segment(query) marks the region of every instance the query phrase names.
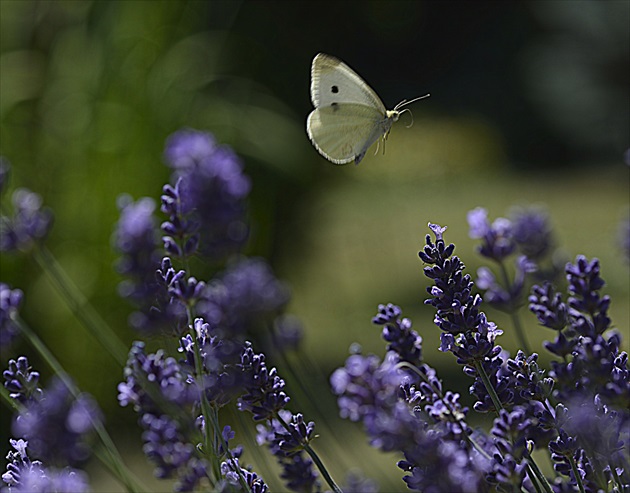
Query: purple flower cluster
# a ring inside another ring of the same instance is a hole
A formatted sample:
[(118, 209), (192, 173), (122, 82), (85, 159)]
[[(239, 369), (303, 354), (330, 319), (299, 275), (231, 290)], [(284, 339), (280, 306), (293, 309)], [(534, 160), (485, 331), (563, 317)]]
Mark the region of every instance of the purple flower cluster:
[(127, 278), (119, 284), (119, 294), (135, 304), (138, 309), (130, 316), (129, 322), (132, 327), (142, 333), (148, 334), (163, 333), (180, 333), (185, 329), (186, 319), (186, 305), (194, 303), (206, 286), (192, 278), (187, 279), (184, 271), (176, 271), (169, 257), (161, 258), (157, 239), (156, 220), (153, 214), (155, 206), (153, 201), (148, 198), (141, 199), (134, 203), (129, 198), (118, 199), (121, 206), (121, 215), (114, 234), (114, 246), (122, 254), (117, 263), (118, 271)]
[[(425, 264), (424, 274), (433, 281), (426, 303), (436, 308), (435, 323), (442, 330), (440, 350), (454, 353), (465, 374), (474, 379), (469, 391), (477, 398), (474, 410), (496, 414), (490, 434), (472, 430), (465, 421), (468, 409), (459, 404), (459, 395), (444, 390), (432, 367), (422, 362), (421, 339), (396, 305), (380, 305), (373, 322), (382, 326), (388, 352), (382, 363), (375, 355), (354, 354), (331, 376), (331, 387), (337, 396), (341, 417), (362, 422), (371, 445), (385, 451), (398, 451), (405, 457), (397, 465), (409, 474), (403, 478), (410, 489), (421, 491), (543, 491), (558, 493), (572, 491), (625, 491), (630, 482), (628, 451), (630, 441), (630, 372), (626, 353), (619, 350), (620, 338), (617, 334), (604, 336), (611, 323), (607, 314), (610, 298), (599, 293), (604, 284), (599, 275), (599, 263), (580, 257), (566, 268), (569, 298), (564, 302), (551, 283), (534, 287), (530, 307), (542, 324), (558, 332), (558, 341), (546, 347), (563, 359), (552, 363), (549, 373), (538, 365), (538, 354), (519, 351), (513, 358), (494, 341), (503, 332), (487, 320), (470, 276), (463, 273), (465, 266), (454, 253), (454, 244), (446, 245), (443, 236), (446, 228), (430, 224), (435, 240), (427, 235), (425, 248), (418, 254)], [(479, 222), (478, 232), (485, 231), (485, 252), (493, 258), (502, 259), (510, 250), (506, 222), (492, 231), (483, 228), (484, 221)], [(548, 482), (531, 455), (536, 450), (548, 452), (558, 476)], [(520, 242), (542, 245), (546, 242), (523, 235)]]
[(470, 447), (468, 436), (472, 431), (464, 421), (468, 410), (459, 404), (459, 395), (451, 392), (442, 393), (442, 384), (431, 367), (421, 362), (421, 338), (413, 329), (410, 319), (400, 317), (400, 307), (390, 305), (380, 305), (372, 322), (384, 326), (383, 337), (388, 343), (389, 350), (382, 363), (376, 355), (353, 354), (347, 359), (345, 367), (337, 369), (331, 377), (331, 388), (338, 397), (340, 415), (353, 421), (362, 421), (371, 445), (385, 451), (401, 451), (404, 457), (397, 465), (404, 471), (411, 473), (403, 478), (410, 489), (439, 492), (456, 491), (480, 491), (488, 461)]
[(53, 216), (51, 211), (43, 207), (41, 197), (37, 194), (21, 187), (12, 193), (13, 216), (0, 216), (0, 252), (27, 251), (46, 237), (52, 225)]
[(271, 419), (265, 424), (257, 425), (258, 432), (257, 441), (259, 445), (267, 445), (273, 455), (277, 458), (283, 469), (281, 476), (285, 481), (286, 486), (292, 491), (309, 492), (320, 491), (320, 485), (317, 474), (314, 469), (313, 461), (304, 453), (304, 444), (308, 444), (314, 437), (314, 422), (306, 423), (301, 414), (292, 415), (290, 411), (280, 410), (277, 418)]
[(239, 492), (244, 484), (247, 489), (244, 491), (249, 491), (252, 493), (268, 493), (269, 489), (263, 479), (254, 472), (240, 466), (240, 458), (242, 454), (242, 447), (238, 447), (231, 451), (230, 458), (221, 463), (221, 473), (225, 479), (221, 487), (218, 491), (230, 492), (235, 490)]
[(241, 356), (241, 361), (238, 366), (244, 379), (243, 384), (244, 392), (238, 400), (238, 408), (242, 411), (248, 411), (252, 413), (255, 421), (261, 421), (271, 419), (288, 404), (290, 399), (284, 391), (285, 383), (279, 376), (275, 368), (268, 369), (265, 360), (265, 355), (261, 353), (256, 354), (247, 342)]
[(10, 443), (14, 450), (9, 452), (7, 456), (7, 472), (2, 475), (2, 480), (8, 488), (2, 488), (2, 492), (13, 493), (60, 492), (86, 493), (90, 490), (85, 472), (67, 467), (63, 469), (47, 468), (43, 466), (42, 462), (37, 460), (31, 461), (27, 452), (28, 442), (22, 439), (16, 440), (10, 439)]
[[(188, 265), (188, 258), (195, 255), (218, 267), (228, 254), (239, 251), (247, 238), (244, 201), (251, 186), (239, 161), (229, 148), (217, 145), (210, 134), (185, 129), (171, 136), (166, 144), (165, 159), (175, 170), (175, 184), (163, 187), (161, 210), (168, 218), (161, 224), (163, 248), (168, 256), (159, 261), (152, 201), (125, 202), (115, 236), (115, 244), (123, 255), (120, 270), (128, 277), (121, 290), (140, 307), (132, 317), (132, 325), (146, 333), (175, 334), (179, 340), (180, 360), (168, 357), (163, 350), (146, 355), (143, 342), (134, 342), (125, 371), (125, 381), (119, 385), (120, 405), (131, 405), (139, 414), (146, 454), (155, 465), (158, 476), (177, 478), (177, 488), (187, 492), (195, 488), (206, 477), (221, 491), (242, 488), (263, 492), (268, 489), (261, 478), (239, 464), (240, 449), (229, 450), (226, 445), (234, 433), (218, 432), (218, 410), (235, 401), (240, 410), (252, 412), (255, 421), (265, 421), (269, 427), (268, 444), (283, 466), (283, 476), (288, 486), (299, 490), (310, 481), (311, 487), (317, 484), (312, 461), (303, 454), (311, 438), (313, 424), (303, 425), (301, 415), (289, 416), (286, 429), (280, 435), (280, 415), (289, 400), (276, 369), (267, 367), (264, 354), (254, 352), (248, 340), (252, 335), (279, 343), (277, 347), (295, 347), (301, 334), (296, 320), (283, 314), (290, 292), (276, 277), (263, 259), (233, 256), (209, 282), (200, 281), (174, 266), (177, 261)], [(293, 453), (286, 453), (289, 442), (294, 448)]]
[(42, 396), (42, 390), (39, 386), (39, 372), (33, 371), (26, 357), (21, 355), (17, 360), (10, 359), (8, 365), (8, 369), (2, 372), (5, 381), (4, 386), (9, 392), (10, 397), (23, 405), (27, 406), (32, 403), (41, 400)]
[[(504, 363), (501, 346), (495, 345), (495, 338), (503, 333), (494, 323), (487, 320), (485, 313), (479, 310), (482, 300), (479, 295), (473, 295), (474, 284), (469, 275), (463, 273), (465, 266), (458, 257), (453, 255), (454, 245), (446, 246), (442, 236), (445, 229), (437, 225), (429, 224), (437, 239), (434, 244), (429, 235), (426, 236), (426, 245), (419, 255), (423, 262), (429, 266), (424, 268), (425, 276), (434, 281), (434, 286), (426, 288), (432, 297), (424, 301), (436, 308), (435, 324), (442, 329), (440, 351), (451, 352), (457, 357), (457, 362), (464, 365), (464, 370), (467, 375), (476, 379), (470, 391), (478, 398), (474, 408), (479, 412), (499, 411), (499, 404), (511, 404), (514, 398), (514, 394), (510, 384), (510, 376), (497, 371)], [(495, 399), (489, 394), (484, 378), (485, 374), (490, 380), (490, 384), (497, 394)]]
[(279, 281), (274, 275), (269, 266), (263, 259), (239, 257), (230, 262), (225, 270), (217, 275), (209, 285), (197, 309), (200, 314), (215, 324), (220, 332), (221, 337), (233, 339), (242, 341), (246, 336), (251, 336), (260, 332), (271, 325), (275, 317), (279, 316), (289, 300), (289, 291), (285, 284)]
[[(511, 218), (499, 218), (490, 224), (487, 210), (480, 207), (468, 212), (469, 234), (471, 238), (482, 240), (477, 251), (484, 257), (493, 261), (498, 265), (501, 275), (500, 281), (488, 267), (479, 268), (477, 274), (477, 286), (485, 292), (484, 300), (494, 307), (511, 313), (517, 310), (523, 303), (523, 296), (526, 286), (527, 275), (535, 275), (542, 279), (553, 279), (557, 274), (555, 266), (547, 268), (543, 265), (545, 260), (552, 252), (554, 243), (547, 215), (543, 210), (536, 208), (517, 208), (512, 211)], [(514, 260), (514, 277), (510, 280), (505, 262), (514, 254), (518, 254)]]
[[(275, 368), (268, 369), (264, 355), (255, 353), (248, 342), (241, 346), (212, 334), (213, 327), (200, 318), (195, 320), (193, 329), (195, 336), (188, 334), (180, 339), (180, 352), (184, 358), (179, 362), (166, 356), (162, 350), (146, 356), (143, 343), (134, 342), (125, 371), (126, 381), (119, 385), (119, 399), (122, 405), (132, 405), (140, 415), (140, 424), (143, 429), (144, 450), (147, 456), (156, 466), (156, 476), (163, 478), (177, 477), (180, 491), (190, 491), (204, 477), (208, 476), (208, 464), (193, 445), (202, 441), (202, 434), (207, 426), (205, 415), (193, 420), (190, 413), (200, 408), (202, 399), (217, 408), (225, 405), (238, 396), (238, 409), (252, 413), (255, 420), (268, 423), (262, 443), (266, 443), (283, 466), (283, 476), (288, 487), (296, 491), (315, 491), (317, 475), (313, 469), (313, 462), (304, 455), (304, 448), (313, 438), (313, 423), (305, 423), (302, 417), (283, 410), (290, 399), (284, 391), (284, 381), (279, 377)], [(257, 475), (240, 467), (238, 460), (240, 453), (232, 451), (224, 459), (221, 468), (225, 481), (234, 486), (243, 481), (256, 491), (266, 491), (266, 486)], [(229, 432), (222, 432), (225, 445), (233, 435)], [(227, 448), (222, 444), (217, 454), (225, 456)], [(286, 427), (279, 423), (286, 419)]]
[(19, 329), (15, 321), (17, 315), (22, 301), (23, 295), (22, 291), (18, 289), (11, 289), (6, 283), (0, 283), (0, 347), (5, 348), (9, 346), (17, 336)]
[[(139, 423), (143, 431), (143, 449), (147, 457), (155, 466), (155, 475), (160, 478), (177, 478), (175, 491), (192, 491), (203, 479), (208, 477), (209, 463), (199, 452), (195, 444), (202, 443), (202, 435), (195, 412), (203, 395), (212, 397), (213, 401), (221, 402), (225, 392), (222, 388), (224, 369), (220, 361), (216, 360), (221, 354), (214, 339), (209, 338), (206, 324), (199, 318), (195, 323), (196, 339), (188, 336), (181, 339), (180, 350), (186, 358), (179, 363), (174, 358), (166, 356), (163, 350), (147, 355), (144, 350), (144, 343), (138, 341), (133, 344), (125, 371), (125, 382), (119, 384), (119, 400), (122, 406), (132, 405), (139, 416)], [(192, 353), (195, 345), (199, 345), (204, 363), (204, 372), (200, 377), (195, 373)]]
[(68, 386), (72, 384), (55, 377), (48, 388), (44, 390), (39, 387), (39, 373), (32, 370), (26, 357), (22, 356), (15, 360), (10, 360), (8, 369), (3, 372), (4, 386), (9, 392), (9, 396), (21, 405), (20, 412), (15, 416), (12, 427), (12, 433), (19, 438), (10, 440), (11, 445), (15, 450), (7, 454), (7, 472), (1, 476), (8, 489), (3, 488), (2, 492), (41, 492), (72, 491), (83, 492), (89, 489), (85, 473), (71, 468), (85, 462), (91, 454), (90, 440), (95, 428), (102, 419), (100, 410), (92, 397), (86, 394), (73, 395)]
[(171, 135), (167, 141), (164, 156), (167, 163), (175, 170), (176, 182), (175, 187), (165, 187), (162, 203), (163, 210), (169, 215), (169, 221), (162, 226), (169, 239), (166, 243), (168, 251), (187, 255), (195, 251), (199, 246), (205, 256), (216, 261), (222, 260), (226, 255), (240, 250), (248, 238), (248, 228), (245, 221), (245, 199), (249, 193), (251, 186), (249, 178), (243, 174), (241, 162), (231, 148), (217, 144), (210, 134), (193, 130), (182, 130)]
[(148, 413), (159, 413), (161, 405), (165, 402), (180, 406), (190, 404), (195, 396), (195, 389), (191, 389), (190, 383), (186, 381), (186, 377), (175, 358), (165, 356), (163, 349), (149, 355), (145, 354), (145, 346), (143, 342), (135, 341), (132, 345), (127, 363), (124, 370), (125, 381), (118, 385), (118, 399), (121, 406), (132, 405), (135, 411), (141, 414)]
[(43, 390), (40, 398), (33, 401), (15, 419), (12, 429), (14, 435), (28, 440), (32, 454), (40, 460), (47, 464), (76, 466), (87, 460), (91, 452), (89, 440), (90, 436), (94, 430), (96, 422), (103, 419), (96, 403), (92, 397), (86, 394), (82, 394), (74, 398), (65, 383), (55, 378), (47, 389)]
[(296, 348), (301, 338), (300, 324), (282, 314), (289, 299), (289, 289), (274, 276), (268, 264), (262, 259), (235, 256), (229, 259), (225, 268), (206, 283), (200, 282), (172, 266), (180, 260), (184, 262), (193, 255), (203, 257), (206, 262), (218, 267), (227, 255), (239, 251), (248, 237), (245, 221), (245, 201), (250, 189), (250, 179), (243, 173), (240, 161), (228, 147), (218, 145), (210, 134), (193, 130), (181, 130), (168, 139), (164, 155), (166, 160), (175, 170), (175, 185), (165, 185), (161, 199), (161, 210), (168, 218), (161, 224), (163, 249), (158, 247), (154, 202), (147, 198), (133, 202), (127, 196), (120, 199), (121, 216), (112, 240), (121, 257), (118, 262), (118, 270), (126, 278), (120, 285), (119, 292), (138, 308), (130, 317), (130, 325), (143, 334), (169, 333), (179, 335), (186, 330), (189, 309), (212, 325), (213, 335), (241, 343), (248, 337), (272, 329), (273, 347)]
[(540, 324), (558, 332), (555, 341), (545, 343), (545, 349), (562, 358), (562, 361), (553, 361), (551, 375), (555, 381), (555, 396), (563, 401), (581, 395), (598, 395), (608, 405), (627, 407), (630, 403), (630, 373), (628, 366), (627, 353), (620, 351), (621, 340), (619, 334), (604, 335), (612, 324), (607, 312), (611, 301), (609, 296), (599, 294), (605, 283), (600, 274), (599, 262), (596, 258), (590, 261), (583, 256), (578, 256), (574, 264), (568, 263), (565, 270), (568, 284), (568, 293), (567, 302), (563, 302), (563, 297), (549, 284), (533, 286), (530, 298), (530, 309), (537, 317)]

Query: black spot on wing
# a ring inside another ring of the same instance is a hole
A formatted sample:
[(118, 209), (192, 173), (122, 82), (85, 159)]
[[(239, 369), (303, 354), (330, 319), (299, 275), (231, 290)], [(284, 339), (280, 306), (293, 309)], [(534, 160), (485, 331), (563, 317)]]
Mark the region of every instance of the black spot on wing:
[(331, 91), (333, 94), (337, 94), (339, 91), (339, 87), (336, 85), (334, 85), (331, 87)]
[(333, 110), (333, 112), (335, 112), (339, 110), (339, 107), (337, 102), (332, 102), (334, 103), (330, 103), (332, 104), (330, 105)]

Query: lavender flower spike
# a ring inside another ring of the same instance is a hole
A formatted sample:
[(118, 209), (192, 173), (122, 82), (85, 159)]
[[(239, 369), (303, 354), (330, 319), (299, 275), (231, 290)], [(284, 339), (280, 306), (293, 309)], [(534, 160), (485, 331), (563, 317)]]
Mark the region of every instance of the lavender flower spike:
[(53, 217), (52, 212), (42, 206), (42, 200), (39, 195), (26, 189), (22, 188), (14, 191), (12, 198), (14, 212), (12, 217), (4, 216), (0, 217), (0, 252), (27, 251), (31, 249), (35, 243), (42, 241), (47, 235), (52, 225)]
[(0, 283), (0, 347), (4, 348), (9, 346), (19, 332), (19, 328), (14, 320), (18, 313), (22, 301), (23, 295), (22, 291), (18, 289), (11, 289), (6, 283)]
[[(184, 240), (182, 253), (191, 252), (197, 246), (196, 231), (200, 233), (199, 244), (200, 251), (214, 261), (222, 260), (228, 254), (236, 252), (245, 244), (248, 236), (248, 228), (245, 221), (245, 199), (249, 193), (251, 186), (249, 178), (243, 173), (241, 159), (227, 146), (217, 145), (212, 135), (194, 130), (183, 130), (173, 134), (168, 138), (164, 154), (166, 162), (175, 170), (176, 187), (165, 190), (165, 194), (176, 192), (179, 204), (176, 208), (168, 207), (171, 226), (165, 231), (170, 237), (173, 231), (186, 231), (192, 244)], [(174, 247), (175, 243), (167, 241), (167, 247)], [(184, 222), (191, 227), (183, 228)]]

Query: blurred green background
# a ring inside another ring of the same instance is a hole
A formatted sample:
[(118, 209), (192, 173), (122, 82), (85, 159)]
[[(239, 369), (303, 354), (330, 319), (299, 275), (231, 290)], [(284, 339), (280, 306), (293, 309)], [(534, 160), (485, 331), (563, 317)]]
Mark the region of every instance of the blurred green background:
[[(56, 214), (48, 246), (108, 323), (128, 343), (135, 337), (125, 323), (131, 307), (117, 297), (111, 234), (118, 215), (115, 198), (121, 193), (158, 198), (169, 173), (161, 158), (165, 137), (184, 126), (208, 131), (237, 150), (254, 185), (249, 201), (252, 236), (246, 253), (268, 257), (278, 276), (292, 285), (293, 299), (288, 310), (302, 320), (306, 334), (303, 351), (321, 368), (321, 378), (310, 377), (318, 411), (296, 396), (290, 408), (316, 420), (321, 438), (315, 445), (341, 483), (345, 469), (361, 466), (380, 482), (383, 491), (405, 490), (395, 460), (370, 451), (358, 426), (339, 422), (326, 377), (344, 362), (349, 346), (356, 340), (366, 352), (384, 353), (378, 330), (370, 322), (378, 303), (398, 303), (423, 337), (426, 362), (437, 367), (447, 386), (465, 392), (469, 383), (451, 357), (437, 352), (439, 330), (432, 324), (433, 313), (422, 304), (428, 284), (417, 256), (430, 221), (449, 226), (447, 236), (472, 274), (483, 263), (467, 235), (466, 211), (478, 206), (487, 207), (491, 218), (507, 215), (511, 206), (541, 204), (548, 210), (558, 243), (568, 260), (579, 253), (600, 258), (607, 291), (613, 299), (610, 315), (628, 343), (629, 299), (628, 265), (618, 242), (619, 221), (628, 216), (629, 176), (622, 157), (629, 145), (629, 5), (628, 1), (418, 2), (16, 1), (0, 0), (0, 153), (12, 163), (11, 187), (25, 186), (39, 193)], [(360, 166), (336, 167), (322, 159), (311, 146), (305, 132), (305, 116), (312, 110), (309, 94), (310, 62), (318, 51), (336, 55), (351, 66), (376, 90), (387, 106), (430, 92), (432, 97), (412, 105), (415, 123), (407, 130), (405, 118), (392, 130), (385, 155), (369, 153)], [(76, 321), (34, 263), (26, 257), (2, 255), (0, 280), (26, 291), (22, 317), (33, 326), (83, 388), (95, 395), (106, 413), (108, 427), (131, 456), (141, 448), (133, 411), (117, 407), (116, 388), (122, 372)], [(540, 341), (553, 337), (524, 310), (523, 317), (531, 344), (541, 353)], [(488, 307), (487, 312), (507, 332), (499, 343), (515, 352), (509, 319)], [(117, 491), (120, 487), (91, 466), (94, 491)], [(250, 447), (246, 456), (278, 492), (281, 487)], [(3, 407), (0, 452), (5, 456), (11, 416)], [(2, 354), (3, 360), (34, 352), (24, 345)], [(133, 468), (151, 476), (141, 457)], [(153, 491), (169, 487), (148, 480)], [(46, 380), (47, 370), (34, 359)], [(235, 441), (247, 442), (245, 431)]]

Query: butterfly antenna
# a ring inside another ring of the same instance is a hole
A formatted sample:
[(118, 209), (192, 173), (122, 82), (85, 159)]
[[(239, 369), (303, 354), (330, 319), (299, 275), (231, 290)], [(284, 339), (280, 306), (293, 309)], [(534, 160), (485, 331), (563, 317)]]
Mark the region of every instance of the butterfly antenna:
[(407, 100), (403, 100), (395, 106), (394, 111), (401, 110), (399, 109), (419, 100), (424, 99), (430, 96), (430, 94), (426, 94), (426, 95), (421, 96), (408, 101)]

